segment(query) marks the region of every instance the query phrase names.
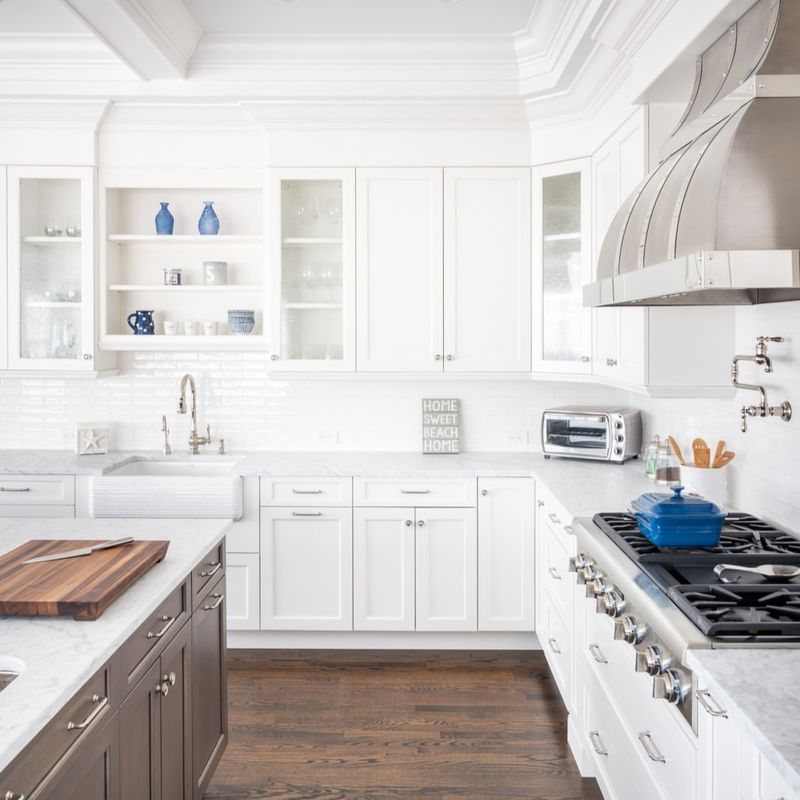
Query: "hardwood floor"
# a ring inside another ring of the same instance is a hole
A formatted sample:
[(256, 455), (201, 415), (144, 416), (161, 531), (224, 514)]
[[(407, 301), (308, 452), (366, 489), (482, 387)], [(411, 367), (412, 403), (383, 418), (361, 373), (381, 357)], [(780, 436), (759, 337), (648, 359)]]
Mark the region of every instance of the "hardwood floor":
[(528, 800), (603, 800), (595, 781), (581, 779), (566, 744), (566, 715), (541, 652), (478, 652), (232, 651), (229, 655), (230, 743), (206, 796), (207, 800), (270, 798), (345, 800), (391, 800), (395, 799), (484, 800), (491, 798), (524, 798)]

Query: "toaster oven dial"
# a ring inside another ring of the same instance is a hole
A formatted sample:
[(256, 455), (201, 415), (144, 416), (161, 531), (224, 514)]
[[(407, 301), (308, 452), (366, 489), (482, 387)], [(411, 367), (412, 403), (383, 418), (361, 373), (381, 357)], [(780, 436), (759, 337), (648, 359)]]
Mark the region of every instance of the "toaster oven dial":
[(576, 574), (578, 583), (585, 584), (592, 580), (598, 576), (598, 571), (595, 565), (591, 563), (587, 563), (583, 568), (578, 568)]
[(663, 699), (672, 704), (679, 704), (683, 702), (688, 692), (688, 682), (678, 670), (672, 669), (667, 669), (659, 675), (653, 678), (653, 697), (657, 699)]
[(621, 615), (625, 607), (625, 600), (623, 595), (616, 587), (612, 587), (609, 591), (598, 598), (596, 604), (596, 612), (603, 613), (610, 617), (615, 618)]
[(636, 650), (635, 667), (636, 672), (644, 672), (654, 677), (661, 674), (668, 666), (669, 662), (668, 658), (658, 645), (650, 645), (641, 650)]
[(616, 620), (614, 630), (614, 638), (617, 640), (622, 640), (630, 644), (638, 644), (645, 638), (647, 630), (645, 625), (640, 623), (635, 616), (628, 614)]
[(586, 582), (586, 596), (589, 598), (598, 598), (612, 590), (612, 585), (601, 575), (599, 575), (592, 580)]
[(614, 423), (614, 428), (617, 430), (622, 430), (623, 426), (623, 425), (622, 421), (618, 420)]
[(615, 447), (614, 450), (614, 454), (618, 456), (620, 456), (624, 453), (623, 452), (622, 448), (619, 447)]

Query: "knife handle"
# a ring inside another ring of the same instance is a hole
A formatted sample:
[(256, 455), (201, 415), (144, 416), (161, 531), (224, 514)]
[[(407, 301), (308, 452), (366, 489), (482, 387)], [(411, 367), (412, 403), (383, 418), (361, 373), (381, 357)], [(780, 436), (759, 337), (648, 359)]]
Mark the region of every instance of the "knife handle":
[(107, 541), (95, 546), (91, 548), (92, 552), (111, 548), (119, 546), (133, 543), (134, 541), (133, 537), (125, 537), (120, 539)]

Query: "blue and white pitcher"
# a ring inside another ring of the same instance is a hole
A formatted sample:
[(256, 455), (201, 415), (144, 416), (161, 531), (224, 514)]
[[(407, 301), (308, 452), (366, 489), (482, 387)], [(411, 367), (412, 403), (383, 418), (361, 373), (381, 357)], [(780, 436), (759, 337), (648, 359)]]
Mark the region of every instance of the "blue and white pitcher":
[(155, 328), (153, 316), (154, 310), (137, 310), (129, 315), (127, 319), (127, 323), (135, 335), (153, 335)]

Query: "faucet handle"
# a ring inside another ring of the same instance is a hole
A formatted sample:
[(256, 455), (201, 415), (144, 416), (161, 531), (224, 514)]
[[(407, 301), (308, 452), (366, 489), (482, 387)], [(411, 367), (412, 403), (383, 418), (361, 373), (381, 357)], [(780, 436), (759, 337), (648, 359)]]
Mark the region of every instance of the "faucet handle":
[(210, 443), (212, 438), (211, 435), (211, 431), (210, 424), (206, 424), (206, 434), (207, 442)]
[(769, 342), (783, 342), (785, 337), (779, 336), (758, 336), (757, 341), (762, 343)]

